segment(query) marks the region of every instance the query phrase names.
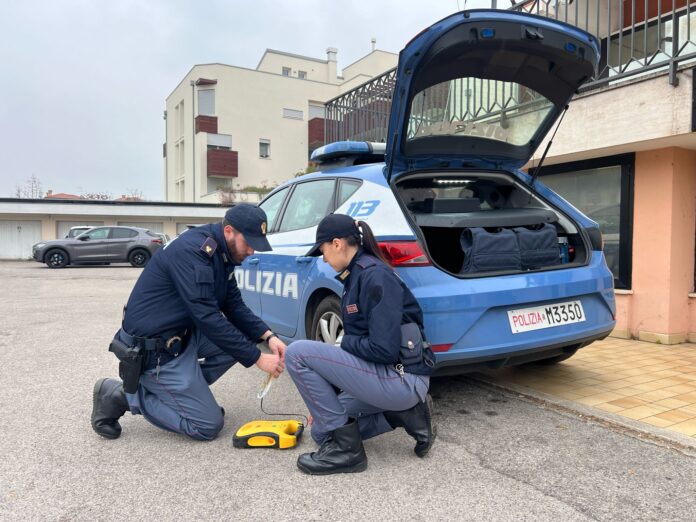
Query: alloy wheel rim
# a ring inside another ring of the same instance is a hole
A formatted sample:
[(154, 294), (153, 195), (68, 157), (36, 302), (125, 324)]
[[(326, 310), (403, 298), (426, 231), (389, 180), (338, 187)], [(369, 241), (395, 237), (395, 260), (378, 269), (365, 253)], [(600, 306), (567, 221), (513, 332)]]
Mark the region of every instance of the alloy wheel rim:
[(315, 334), (315, 338), (319, 341), (337, 346), (340, 346), (343, 336), (343, 326), (341, 318), (335, 313), (330, 311), (324, 313), (319, 320)]
[(50, 260), (49, 261), (52, 266), (57, 266), (61, 265), (64, 259), (63, 255), (59, 253), (55, 253), (50, 256)]
[(144, 264), (145, 260), (145, 258), (144, 254), (137, 254), (134, 256), (134, 260), (137, 265), (141, 265)]

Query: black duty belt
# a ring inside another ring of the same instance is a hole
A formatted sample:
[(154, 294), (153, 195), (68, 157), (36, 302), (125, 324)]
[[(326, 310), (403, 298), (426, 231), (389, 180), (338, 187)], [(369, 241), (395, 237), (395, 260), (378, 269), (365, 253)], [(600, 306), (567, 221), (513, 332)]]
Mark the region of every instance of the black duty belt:
[(146, 337), (134, 336), (121, 329), (119, 334), (123, 342), (131, 346), (136, 346), (144, 349), (148, 351), (163, 352), (176, 356), (184, 350), (188, 336), (188, 330), (170, 335), (151, 337)]

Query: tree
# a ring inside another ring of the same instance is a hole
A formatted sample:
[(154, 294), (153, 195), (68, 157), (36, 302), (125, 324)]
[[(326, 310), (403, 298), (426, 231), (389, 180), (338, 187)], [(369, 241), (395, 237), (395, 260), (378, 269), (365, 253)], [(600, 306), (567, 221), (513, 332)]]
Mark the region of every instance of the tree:
[(25, 198), (38, 199), (43, 197), (42, 187), (41, 183), (33, 173), (32, 176), (22, 185), (17, 185), (15, 192), (15, 197), (20, 198)]
[(297, 172), (292, 176), (296, 178), (304, 175), (318, 171), (318, 166), (316, 163), (310, 162), (307, 167), (303, 170)]
[(145, 199), (142, 190), (134, 188), (129, 188), (131, 189), (127, 189), (126, 197), (131, 200), (136, 201), (141, 200), (141, 201)]

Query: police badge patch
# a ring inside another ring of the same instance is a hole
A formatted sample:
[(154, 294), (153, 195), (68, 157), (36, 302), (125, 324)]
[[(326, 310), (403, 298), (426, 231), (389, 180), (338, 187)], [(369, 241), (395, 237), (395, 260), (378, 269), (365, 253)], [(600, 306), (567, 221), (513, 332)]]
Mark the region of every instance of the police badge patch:
[(201, 250), (211, 257), (213, 256), (216, 250), (218, 245), (216, 241), (212, 237), (208, 237), (199, 249)]

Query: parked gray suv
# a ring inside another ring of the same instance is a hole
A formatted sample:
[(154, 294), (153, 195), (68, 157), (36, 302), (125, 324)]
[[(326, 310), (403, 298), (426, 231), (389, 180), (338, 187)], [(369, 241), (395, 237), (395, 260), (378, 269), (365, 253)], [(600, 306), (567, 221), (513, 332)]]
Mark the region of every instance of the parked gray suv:
[(127, 262), (136, 267), (144, 267), (155, 252), (162, 247), (163, 241), (158, 235), (145, 229), (133, 227), (115, 226), (94, 227), (74, 238), (51, 240), (38, 243), (33, 246), (33, 259), (38, 262), (44, 263), (51, 268), (62, 268), (70, 264), (91, 264), (98, 263), (103, 264), (123, 262)]

